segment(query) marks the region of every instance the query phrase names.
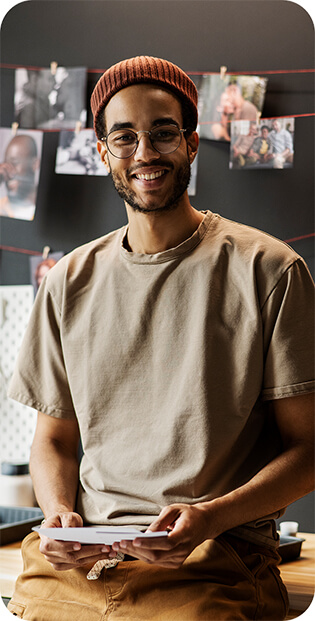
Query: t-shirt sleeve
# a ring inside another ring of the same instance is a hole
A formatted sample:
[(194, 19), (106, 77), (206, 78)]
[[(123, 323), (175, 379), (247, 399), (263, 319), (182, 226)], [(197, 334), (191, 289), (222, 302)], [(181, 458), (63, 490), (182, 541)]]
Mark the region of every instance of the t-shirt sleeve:
[(269, 295), (262, 309), (262, 316), (264, 328), (264, 350), (265, 354), (262, 399), (267, 400), (282, 398), (315, 391), (314, 372), (314, 284), (311, 276), (303, 260), (299, 259), (290, 266)]
[(47, 285), (47, 279), (45, 279), (39, 288), (31, 315), (24, 337), (12, 378), (10, 382), (8, 393), (9, 397), (42, 412), (58, 418), (75, 419), (75, 414), (67, 377), (60, 334), (61, 312)]

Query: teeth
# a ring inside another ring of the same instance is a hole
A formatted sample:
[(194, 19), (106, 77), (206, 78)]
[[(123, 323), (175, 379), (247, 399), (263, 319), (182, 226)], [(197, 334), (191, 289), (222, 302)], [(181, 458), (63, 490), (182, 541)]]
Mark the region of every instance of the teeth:
[(163, 175), (164, 174), (164, 170), (153, 173), (147, 174), (137, 174), (136, 177), (137, 179), (146, 180), (152, 180), (157, 178)]

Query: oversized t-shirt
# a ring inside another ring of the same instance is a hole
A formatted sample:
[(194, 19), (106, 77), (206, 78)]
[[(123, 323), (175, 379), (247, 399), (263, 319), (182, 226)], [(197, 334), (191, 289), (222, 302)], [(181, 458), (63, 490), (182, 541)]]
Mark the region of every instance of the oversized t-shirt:
[[(312, 346), (313, 314), (313, 282), (303, 260), (287, 245), (262, 232), (206, 211), (204, 219), (191, 237), (176, 247), (156, 254), (136, 254), (124, 248), (125, 227), (78, 248), (65, 257), (48, 273), (39, 290), (10, 387), (9, 396), (54, 417), (78, 420), (83, 448), (77, 506), (86, 523), (147, 526), (165, 505), (178, 502), (191, 503), (207, 501), (232, 490), (249, 480), (281, 450), (279, 435), (267, 407), (267, 401), (314, 391)], [(272, 523), (262, 515), (261, 520), (233, 529), (239, 536), (273, 545), (276, 537)]]

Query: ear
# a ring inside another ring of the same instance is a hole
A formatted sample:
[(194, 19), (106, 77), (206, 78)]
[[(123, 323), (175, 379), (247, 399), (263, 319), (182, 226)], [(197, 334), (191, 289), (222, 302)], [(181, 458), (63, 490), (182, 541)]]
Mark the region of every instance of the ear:
[(102, 161), (105, 166), (109, 174), (111, 171), (108, 156), (108, 151), (105, 142), (98, 140), (97, 143), (97, 149), (100, 155)]
[(188, 136), (187, 141), (187, 150), (189, 158), (190, 164), (192, 164), (197, 154), (198, 150), (199, 141), (199, 137), (198, 133), (195, 131)]

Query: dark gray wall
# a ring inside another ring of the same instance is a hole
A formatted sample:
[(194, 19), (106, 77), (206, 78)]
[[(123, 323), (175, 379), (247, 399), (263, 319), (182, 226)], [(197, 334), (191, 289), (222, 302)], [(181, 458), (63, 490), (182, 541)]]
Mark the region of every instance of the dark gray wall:
[[(88, 100), (94, 85), (104, 69), (121, 59), (140, 54), (162, 56), (174, 62), (187, 71), (219, 71), (221, 65), (226, 65), (230, 71), (254, 71), (263, 76), (265, 71), (310, 69), (313, 65), (314, 30), (311, 18), (298, 4), (284, 0), (118, 0), (33, 0), (16, 5), (4, 19), (1, 36), (2, 63), (32, 66), (49, 67), (52, 59), (65, 66), (83, 66), (100, 71), (88, 73)], [(225, 216), (262, 229), (284, 240), (314, 232), (313, 195), (313, 158), (314, 122), (312, 117), (296, 118), (294, 168), (281, 171), (229, 171), (229, 145), (202, 140), (200, 148), (197, 193), (192, 202), (197, 209), (210, 209)], [(58, 133), (45, 133), (36, 217), (33, 223), (1, 218), (1, 244), (41, 251), (46, 244), (53, 250), (69, 251), (76, 246), (126, 223), (125, 209), (108, 178), (55, 175), (54, 170)], [(270, 74), (263, 117), (305, 114), (313, 111), (313, 74), (309, 73)], [(2, 250), (2, 284), (24, 284), (30, 282), (28, 256)], [(10, 127), (13, 120), (14, 70), (2, 69), (1, 127)], [(304, 530), (314, 531), (313, 497), (309, 496), (293, 506), (294, 515)], [(291, 244), (307, 261), (312, 272), (314, 252), (313, 237)], [(93, 126), (90, 113), (87, 126)]]

